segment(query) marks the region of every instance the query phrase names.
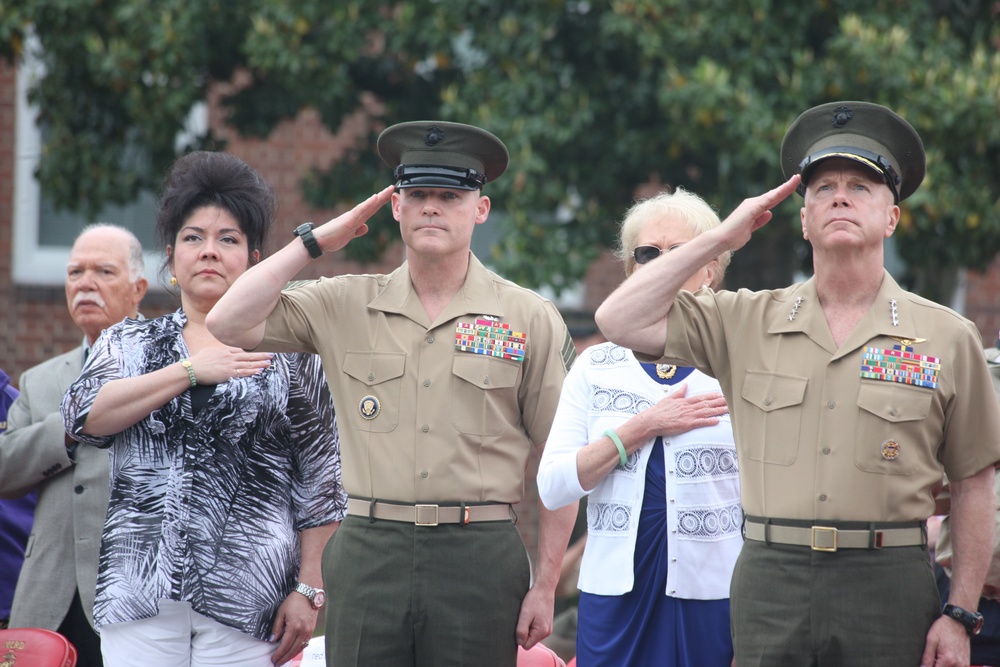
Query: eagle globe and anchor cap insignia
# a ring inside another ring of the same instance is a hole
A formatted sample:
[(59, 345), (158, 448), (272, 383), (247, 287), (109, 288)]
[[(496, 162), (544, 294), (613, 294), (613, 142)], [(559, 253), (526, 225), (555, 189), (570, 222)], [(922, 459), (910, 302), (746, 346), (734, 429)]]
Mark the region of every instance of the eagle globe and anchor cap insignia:
[(832, 118), (832, 123), (835, 128), (843, 128), (853, 117), (854, 113), (848, 106), (839, 106), (834, 111)]
[(444, 133), (442, 129), (436, 125), (432, 125), (428, 130), (424, 138), (425, 145), (430, 146), (434, 146), (444, 139)]
[(366, 395), (361, 400), (359, 404), (359, 412), (362, 418), (366, 420), (373, 420), (379, 415), (381, 408), (380, 402), (376, 396), (372, 395)]

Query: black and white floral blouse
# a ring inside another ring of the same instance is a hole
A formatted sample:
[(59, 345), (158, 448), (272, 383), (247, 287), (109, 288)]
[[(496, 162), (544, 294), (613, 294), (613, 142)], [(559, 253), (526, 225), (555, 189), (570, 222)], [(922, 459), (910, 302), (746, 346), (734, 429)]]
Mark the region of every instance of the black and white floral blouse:
[(126, 320), (106, 330), (95, 344), (82, 373), (63, 398), (62, 411), (67, 432), (84, 443), (110, 449), (111, 477), (110, 501), (101, 550), (95, 616), (98, 625), (136, 620), (157, 615), (159, 598), (190, 602), (195, 611), (266, 641), (279, 605), (293, 589), (301, 561), (298, 532), (342, 519), (347, 499), (340, 482), (341, 464), (334, 411), (319, 357), (305, 354), (276, 354), (266, 372), (218, 384), (198, 409), (192, 410), (192, 390), (188, 390), (131, 427), (110, 437), (88, 436), (80, 432), (100, 387), (107, 381), (149, 373), (189, 356), (181, 331), (187, 319), (181, 310), (153, 320)]

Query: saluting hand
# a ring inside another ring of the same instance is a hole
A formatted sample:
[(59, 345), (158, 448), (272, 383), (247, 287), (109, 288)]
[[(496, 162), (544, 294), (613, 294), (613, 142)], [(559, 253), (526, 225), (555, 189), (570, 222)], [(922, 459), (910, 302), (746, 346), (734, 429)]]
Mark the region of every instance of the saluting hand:
[(324, 252), (331, 252), (341, 249), (354, 238), (364, 235), (368, 231), (367, 220), (389, 201), (396, 186), (391, 185), (356, 205), (348, 211), (334, 218), (313, 230), (314, 235), (321, 248)]
[(729, 250), (737, 250), (747, 243), (754, 232), (769, 222), (773, 216), (771, 209), (776, 206), (796, 190), (801, 179), (797, 173), (790, 178), (786, 182), (759, 196), (745, 199), (722, 223), (717, 229), (728, 241), (727, 246)]

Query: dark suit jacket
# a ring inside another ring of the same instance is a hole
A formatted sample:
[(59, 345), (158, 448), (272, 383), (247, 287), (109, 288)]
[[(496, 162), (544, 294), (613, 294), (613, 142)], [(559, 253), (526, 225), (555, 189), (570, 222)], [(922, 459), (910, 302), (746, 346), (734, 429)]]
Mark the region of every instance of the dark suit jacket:
[(38, 627), (56, 630), (64, 619), (77, 588), (85, 611), (92, 625), (99, 551), (109, 497), (109, 468), (107, 451), (85, 446), (77, 447), (75, 464), (67, 455), (60, 405), (65, 392), (79, 374), (83, 361), (83, 348), (79, 347), (25, 371), (20, 380), (20, 396), (11, 407), (8, 417), (8, 431), (0, 437), (0, 497), (19, 497), (37, 487), (38, 494), (34, 526), (26, 547), (25, 560), (16, 589), (10, 621), (11, 627)]

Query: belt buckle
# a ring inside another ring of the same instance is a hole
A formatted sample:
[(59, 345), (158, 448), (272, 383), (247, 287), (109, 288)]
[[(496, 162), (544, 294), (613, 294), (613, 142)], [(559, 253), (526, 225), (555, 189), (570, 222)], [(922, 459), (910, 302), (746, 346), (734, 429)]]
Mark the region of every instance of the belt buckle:
[[(815, 551), (828, 552), (836, 552), (838, 549), (837, 541), (838, 529), (834, 527), (822, 526), (811, 526), (811, 549)], [(828, 534), (832, 536), (832, 546), (819, 546), (817, 543), (817, 534)]]
[[(414, 525), (419, 526), (433, 527), (439, 525), (439, 506), (435, 504), (415, 504), (415, 516)], [(426, 517), (433, 515), (432, 519)]]

